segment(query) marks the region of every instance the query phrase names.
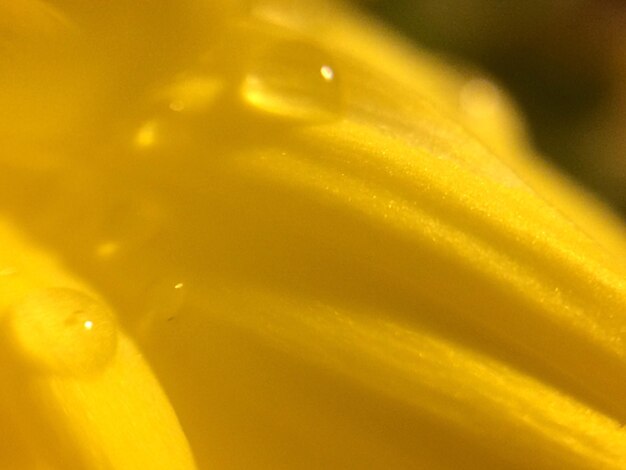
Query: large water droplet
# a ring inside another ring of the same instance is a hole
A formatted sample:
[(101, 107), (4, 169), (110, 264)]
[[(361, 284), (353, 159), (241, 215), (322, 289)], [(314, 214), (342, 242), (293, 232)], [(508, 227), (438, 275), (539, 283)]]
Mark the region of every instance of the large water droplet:
[(63, 288), (48, 288), (36, 292), (28, 296), (13, 309), (11, 320), (11, 336), (19, 353), (31, 363), (45, 370), (55, 373), (77, 375), (95, 372), (101, 369), (110, 361), (116, 350), (117, 338), (117, 329), (113, 313), (102, 303), (75, 289)]
[(342, 99), (337, 73), (329, 56), (325, 51), (309, 43), (300, 41), (284, 41), (262, 49), (253, 54), (243, 81), (241, 91), (244, 102), (255, 109), (276, 117), (308, 121), (316, 121), (333, 119), (339, 116)]

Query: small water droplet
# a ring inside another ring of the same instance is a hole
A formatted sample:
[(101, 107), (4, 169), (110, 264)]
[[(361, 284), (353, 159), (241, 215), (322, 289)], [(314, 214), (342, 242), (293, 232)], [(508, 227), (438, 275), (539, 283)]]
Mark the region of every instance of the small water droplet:
[(180, 313), (184, 306), (186, 300), (188, 288), (187, 284), (177, 277), (173, 276), (169, 276), (156, 282), (148, 288), (146, 295), (146, 309), (144, 314), (141, 318), (137, 327), (137, 333), (139, 337), (143, 337), (149, 334), (152, 329), (160, 325), (177, 320)]
[(342, 98), (337, 74), (327, 53), (318, 47), (309, 43), (300, 41), (284, 41), (254, 53), (243, 81), (241, 91), (244, 102), (255, 109), (277, 117), (308, 121), (316, 121), (334, 119), (339, 116)]
[(474, 78), (467, 81), (463, 86), (460, 92), (459, 100), (462, 111), (474, 118), (479, 119), (488, 119), (497, 114), (501, 106), (502, 100), (501, 93), (497, 86), (490, 81), (483, 78)]
[(184, 282), (179, 279), (173, 278), (168, 278), (155, 283), (152, 287), (149, 296), (149, 315), (156, 319), (166, 319), (175, 318), (183, 306), (186, 298), (187, 288)]
[(47, 288), (31, 294), (15, 307), (10, 318), (10, 331), (13, 342), (21, 355), (34, 365), (55, 373), (77, 375), (95, 372), (102, 369), (111, 359), (116, 351), (117, 339), (117, 329), (114, 315), (106, 305), (84, 293), (71, 288)]

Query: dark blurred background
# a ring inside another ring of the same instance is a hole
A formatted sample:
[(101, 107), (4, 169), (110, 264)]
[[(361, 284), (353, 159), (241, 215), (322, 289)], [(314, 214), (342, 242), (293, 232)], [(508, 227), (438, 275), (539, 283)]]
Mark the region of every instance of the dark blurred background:
[(535, 146), (574, 178), (598, 194), (626, 218), (626, 0), (360, 0), (362, 6), (426, 48), (466, 62), (477, 64), (502, 84), (513, 96), (525, 116)]

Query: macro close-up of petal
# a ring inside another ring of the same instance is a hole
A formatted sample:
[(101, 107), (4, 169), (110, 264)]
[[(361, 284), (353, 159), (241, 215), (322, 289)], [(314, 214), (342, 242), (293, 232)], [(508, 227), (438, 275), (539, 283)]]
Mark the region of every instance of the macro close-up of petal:
[(0, 319), (2, 323), (0, 385), (0, 469), (66, 469), (622, 469), (626, 467), (626, 230), (618, 215), (546, 161), (533, 145), (515, 101), (485, 73), (454, 65), (401, 38), (397, 32), (348, 3), (326, 0), (110, 0), (0, 0)]

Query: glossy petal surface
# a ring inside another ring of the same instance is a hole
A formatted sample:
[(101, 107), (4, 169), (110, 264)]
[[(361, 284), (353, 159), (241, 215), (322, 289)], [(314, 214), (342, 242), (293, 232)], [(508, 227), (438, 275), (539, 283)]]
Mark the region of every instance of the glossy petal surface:
[[(117, 321), (145, 354), (177, 414), (200, 468), (555, 468), (623, 468), (626, 464), (626, 405), (626, 246), (623, 227), (604, 209), (541, 162), (527, 144), (522, 125), (506, 95), (485, 77), (467, 76), (410, 47), (383, 28), (339, 3), (295, 1), (112, 1), (107, 7), (79, 2), (22, 0), (7, 10), (27, 26), (0, 25), (0, 44), (14, 44), (0, 62), (0, 95), (6, 110), (0, 118), (3, 145), (0, 196), (2, 212), (100, 290), (118, 313)], [(108, 394), (128, 393), (127, 411), (162, 413), (168, 406), (139, 404), (142, 390), (159, 390), (149, 372), (135, 372), (133, 358), (108, 367), (87, 401), (104, 402)], [(56, 378), (37, 393), (55, 398), (43, 416), (52, 415), (76, 394), (73, 384)], [(96, 433), (85, 441), (87, 449), (130, 458), (130, 451)], [(4, 306), (24, 305), (21, 284), (2, 284)], [(180, 433), (170, 461), (192, 466)], [(105, 385), (107, 374), (138, 378), (138, 385)], [(154, 430), (177, 427), (171, 409)], [(104, 413), (93, 418), (93, 429), (110, 426)], [(146, 446), (145, 457), (163, 465), (159, 452)], [(90, 429), (80, 412), (66, 422)], [(111, 459), (112, 468), (141, 468), (120, 460)], [(119, 336), (118, 355), (131, 343)], [(21, 308), (31, 319), (33, 303)], [(33, 276), (50, 277), (35, 266)]]

